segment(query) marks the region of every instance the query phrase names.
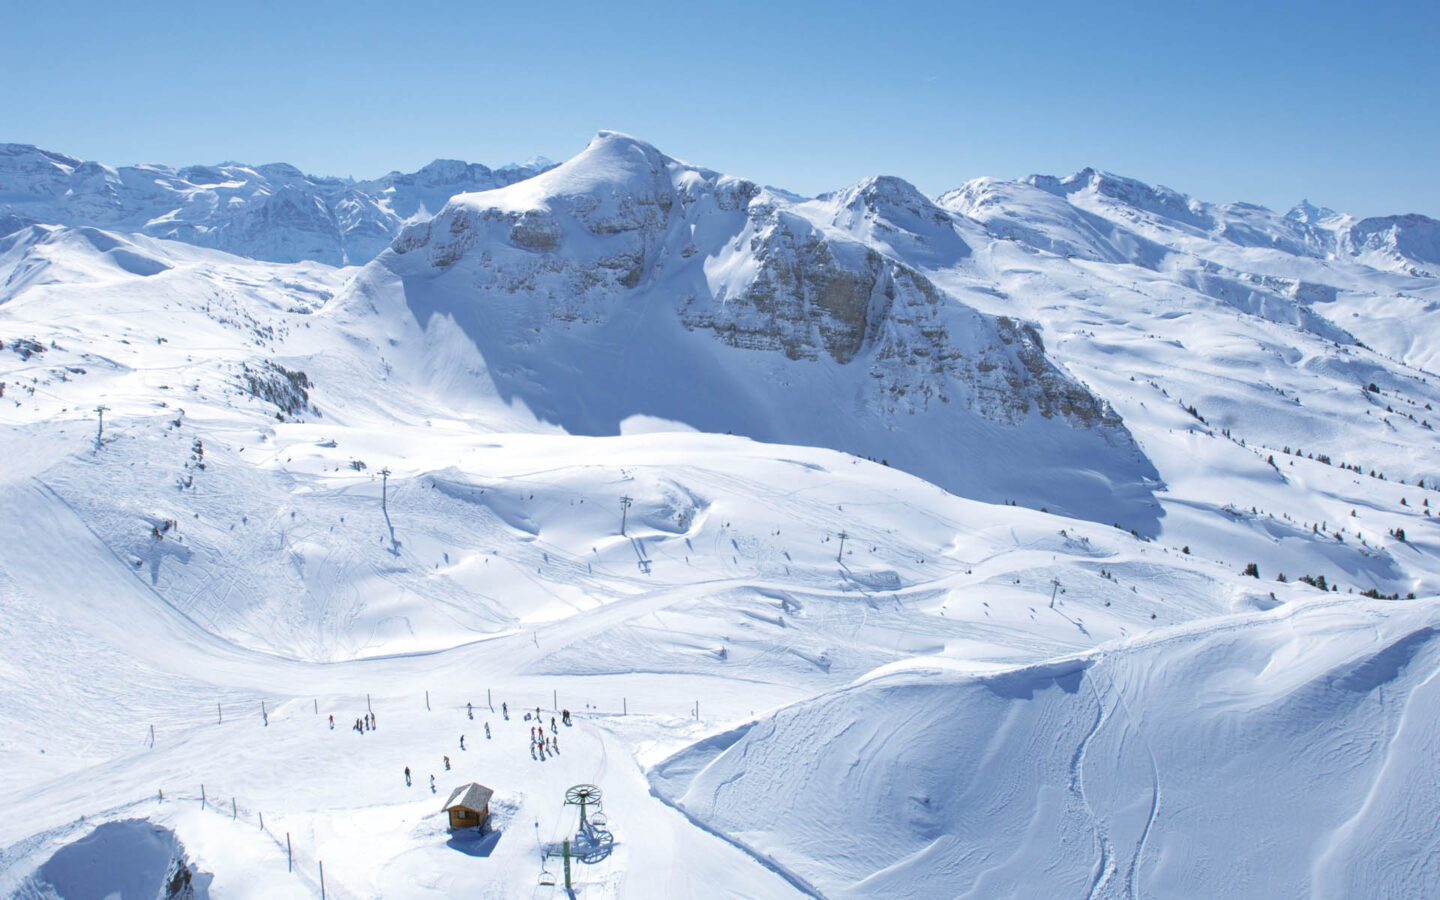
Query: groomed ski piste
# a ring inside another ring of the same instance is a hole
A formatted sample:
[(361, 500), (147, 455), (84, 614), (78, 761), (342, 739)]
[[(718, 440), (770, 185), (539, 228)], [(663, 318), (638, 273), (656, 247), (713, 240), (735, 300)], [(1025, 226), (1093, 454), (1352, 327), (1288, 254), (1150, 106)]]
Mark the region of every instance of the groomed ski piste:
[[(1098, 459), (1094, 434), (1066, 449), (1053, 422), (1021, 417), (1026, 468), (976, 501), (839, 445), (849, 438), (765, 379), (807, 377), (817, 410), (830, 408), (818, 384), (847, 385), (844, 365), (824, 358), (736, 373), (731, 396), (709, 390), (700, 419), (814, 429), (814, 446), (699, 431), (682, 421), (636, 411), (607, 436), (566, 433), (595, 409), (568, 409), (512, 342), (482, 354), (473, 319), (445, 314), (460, 275), (436, 286), (392, 250), (364, 269), (266, 263), (156, 239), (79, 227), (31, 227), (0, 239), (0, 507), (0, 897), (154, 896), (182, 864), (196, 897), (307, 897), (333, 897), (564, 897), (563, 848), (580, 826), (566, 789), (596, 784), (613, 846), (570, 865), (576, 897), (1412, 897), (1440, 882), (1434, 839), (1440, 618), (1432, 432), (1404, 414), (1437, 400), (1425, 327), (1385, 314), (1435, 294), (1421, 277), (1341, 265), (1335, 308), (1367, 310), (1363, 348), (1305, 315), (1252, 314), (1183, 286), (1191, 276), (987, 239), (976, 218), (953, 225), (976, 253), (941, 259), (933, 235), (909, 261), (982, 310), (981, 282), (1033, 305), (1008, 311), (1046, 324), (1047, 351), (1118, 411), (1143, 458)], [(610, 196), (631, 139), (603, 134), (586, 154), (527, 183), (457, 199), (453, 212), (549, 205), (546, 177)], [(602, 380), (616, 334), (585, 332), (583, 315), (548, 364)], [(487, 836), (450, 835), (442, 803), (472, 780), (494, 789)], [(685, 386), (659, 371), (610, 383), (637, 410), (678, 408)], [(1085, 477), (1127, 493), (1102, 517), (1038, 508)], [(735, 349), (695, 343), (667, 353), (736, 371)], [(903, 242), (868, 213), (842, 227), (904, 255)], [(834, 222), (855, 193), (797, 203), (799, 214)], [(950, 431), (917, 429), (915, 459), (934, 460)], [(481, 242), (448, 271), (484, 280)], [(664, 326), (631, 324), (633, 341), (673, 340)], [(1230, 250), (1229, 264), (1256, 268), (1271, 250)], [(498, 328), (551, 327), (496, 316)], [(532, 727), (559, 743), (538, 753)], [(1297, 581), (1323, 573), (1333, 591)]]

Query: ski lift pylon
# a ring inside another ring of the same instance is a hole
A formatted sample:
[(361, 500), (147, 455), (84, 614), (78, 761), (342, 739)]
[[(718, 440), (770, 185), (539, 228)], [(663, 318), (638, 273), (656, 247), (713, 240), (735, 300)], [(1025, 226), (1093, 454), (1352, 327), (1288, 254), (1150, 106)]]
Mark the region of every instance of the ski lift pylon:
[(565, 804), (570, 805), (576, 805), (580, 807), (580, 817), (581, 829), (585, 827), (587, 820), (587, 807), (599, 808), (602, 795), (602, 791), (598, 786), (591, 784), (579, 784), (568, 788), (565, 793)]

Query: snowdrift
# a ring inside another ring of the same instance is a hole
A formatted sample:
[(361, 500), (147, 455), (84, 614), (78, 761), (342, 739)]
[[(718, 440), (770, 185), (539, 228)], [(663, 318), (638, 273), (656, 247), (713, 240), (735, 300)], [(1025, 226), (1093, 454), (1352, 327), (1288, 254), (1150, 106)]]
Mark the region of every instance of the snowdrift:
[(183, 846), (169, 829), (141, 819), (127, 819), (102, 824), (82, 838), (59, 849), (22, 884), (14, 896), (19, 900), (85, 900), (115, 897), (142, 900), (208, 900), (211, 875), (197, 872), (187, 860)]
[(985, 674), (915, 662), (683, 750), (651, 772), (653, 788), (697, 822), (758, 854), (825, 896), (995, 897), (999, 896), (1394, 897), (1423, 895), (1440, 880), (1440, 858), (1429, 852), (1440, 796), (1433, 782), (1440, 710), (1440, 601), (1397, 604), (1321, 601), (1206, 628), (1189, 627), (1065, 660)]

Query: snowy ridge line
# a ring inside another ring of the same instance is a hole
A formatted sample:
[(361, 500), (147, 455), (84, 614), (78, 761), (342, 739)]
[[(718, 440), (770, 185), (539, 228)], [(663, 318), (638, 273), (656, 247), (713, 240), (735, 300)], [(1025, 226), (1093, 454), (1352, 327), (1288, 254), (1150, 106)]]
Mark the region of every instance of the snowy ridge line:
[[(1208, 619), (1196, 619), (1160, 627), (1138, 635), (1113, 639), (1096, 647), (1042, 661), (1012, 665), (996, 664), (979, 668), (972, 663), (948, 660), (940, 657), (919, 657), (886, 664), (864, 674), (850, 684), (835, 690), (835, 694), (856, 690), (877, 679), (893, 675), (943, 674), (965, 676), (981, 682), (989, 678), (1023, 675), (1050, 677), (1072, 674), (1078, 669), (1088, 669), (1112, 651), (1149, 649), (1180, 642), (1197, 635), (1239, 631), (1267, 620), (1279, 620), (1322, 609), (1356, 606), (1356, 596), (1334, 597), (1328, 596), (1288, 602), (1271, 609), (1239, 612)], [(1438, 601), (1440, 596), (1402, 601), (1372, 600), (1376, 603), (1421, 603)]]
[[(817, 900), (826, 900), (825, 895), (806, 879), (782, 865), (772, 857), (717, 829), (692, 815), (684, 806), (672, 801), (659, 793), (647, 773), (650, 795), (683, 816), (694, 826), (738, 849), (803, 893)], [(745, 728), (756, 723), (751, 722), (739, 727)]]
[(8, 188), (0, 203), (0, 232), (39, 223), (101, 227), (172, 240), (276, 262), (317, 261), (332, 265), (361, 265), (383, 250), (406, 224), (428, 218), (455, 194), (498, 187), (528, 178), (554, 165), (542, 158), (492, 169), (479, 164), (437, 159), (412, 174), (393, 171), (374, 179), (356, 180), (305, 174), (286, 163), (194, 165), (179, 169), (149, 164), (116, 167), (77, 159), (24, 144), (0, 143), (0, 180)]

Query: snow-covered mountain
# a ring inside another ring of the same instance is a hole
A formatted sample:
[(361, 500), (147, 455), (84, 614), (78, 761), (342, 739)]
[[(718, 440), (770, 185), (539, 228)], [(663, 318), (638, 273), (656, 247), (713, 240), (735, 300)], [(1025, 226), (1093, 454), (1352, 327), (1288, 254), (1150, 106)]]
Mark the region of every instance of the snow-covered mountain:
[(256, 259), (283, 262), (314, 260), (336, 266), (363, 264), (387, 246), (406, 221), (433, 214), (455, 193), (493, 188), (529, 177), (551, 165), (542, 159), (498, 169), (452, 160), (437, 160), (412, 174), (393, 172), (368, 182), (310, 176), (287, 164), (190, 166), (178, 170), (156, 165), (114, 167), (21, 144), (0, 144), (0, 235), (33, 223), (85, 225), (182, 241)]
[[(1064, 178), (1035, 174), (1015, 183), (979, 178), (939, 197), (939, 204), (991, 225), (999, 236), (1030, 242), (1052, 251), (1112, 262), (1123, 261), (1152, 267), (1158, 262), (1148, 238), (1164, 245), (1193, 239), (1196, 246), (1213, 243), (1279, 250), (1287, 254), (1325, 259), (1353, 259), (1381, 269), (1434, 277), (1440, 262), (1440, 222), (1417, 214), (1358, 219), (1302, 201), (1283, 216), (1251, 203), (1211, 204), (1170, 189), (1088, 168)], [(1075, 243), (1048, 244), (1056, 238), (1083, 238)], [(1053, 196), (1050, 201), (1025, 188)]]
[[(282, 213), (164, 230), (230, 191), (267, 207), (290, 186), (333, 213), (327, 182), (255, 169), (109, 171), (26, 149), (5, 159), (34, 168), (0, 246), (0, 809), (0, 897), (92, 896), (188, 877), (216, 896), (315, 896), (350, 896), (544, 896), (579, 823), (567, 787), (600, 784), (605, 819), (572, 872), (587, 897), (1422, 896), (1440, 877), (1431, 845), (1440, 579), (1440, 456), (1434, 439), (1440, 294), (1422, 216), (1359, 221), (1305, 203), (1282, 215), (1247, 204), (1220, 206), (1089, 169), (1071, 178), (977, 179), (935, 199), (888, 175), (808, 199), (676, 160), (643, 141), (607, 131), (562, 166), (498, 177), (447, 162), (362, 192), (390, 216), (371, 238), (392, 243), (359, 269)], [(495, 788), (490, 838), (447, 838), (440, 801), (470, 779)], [(150, 178), (155, 206), (126, 198)], [(370, 710), (385, 726), (351, 729)], [(560, 741), (538, 750), (535, 727)]]
[[(733, 432), (770, 442), (826, 446), (889, 462), (957, 493), (999, 502), (1008, 499), (1153, 531), (1155, 476), (1114, 411), (1048, 358), (1041, 336), (1026, 322), (980, 312), (942, 291), (902, 254), (933, 264), (956, 264), (970, 255), (964, 226), (899, 179), (879, 179), (813, 201), (793, 202), (750, 182), (681, 163), (628, 136), (603, 132), (578, 156), (549, 172), (501, 190), (458, 196), (434, 219), (409, 227), (336, 303), (363, 313), (377, 303), (388, 320), (456, 326), (480, 352), (497, 395), (574, 434), (615, 435), (632, 416), (668, 420), (708, 433)], [(428, 354), (418, 343), (406, 355)]]

